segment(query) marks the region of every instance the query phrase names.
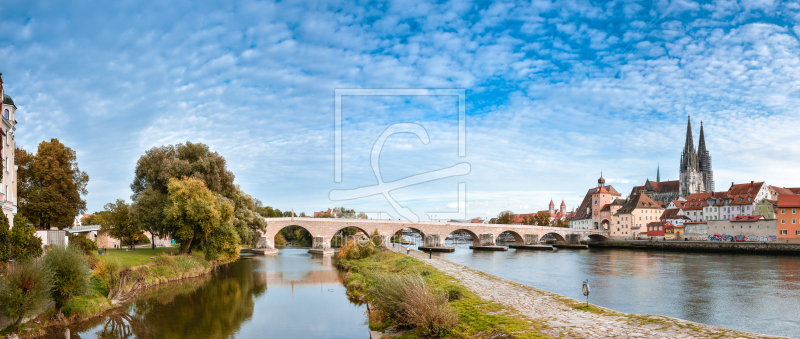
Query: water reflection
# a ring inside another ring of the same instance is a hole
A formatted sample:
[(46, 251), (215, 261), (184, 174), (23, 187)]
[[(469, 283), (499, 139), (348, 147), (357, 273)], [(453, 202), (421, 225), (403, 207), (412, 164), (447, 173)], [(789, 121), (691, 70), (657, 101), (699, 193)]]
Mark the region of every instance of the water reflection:
[(598, 249), (580, 250), (530, 251), (486, 252), (457, 248), (454, 253), (433, 253), (455, 262), (519, 282), (580, 300), (584, 299), (580, 287), (583, 280), (588, 278), (592, 288), (590, 302), (627, 313), (664, 315), (724, 327), (759, 333), (795, 337), (800, 333), (800, 319), (795, 315), (800, 314), (800, 258), (783, 256), (690, 253)]
[[(69, 328), (70, 338), (255, 338), (272, 337), (317, 338), (321, 337), (338, 338), (367, 337), (368, 333), (363, 307), (350, 303), (347, 299), (341, 278), (334, 267), (330, 257), (312, 256), (303, 249), (282, 249), (279, 255), (268, 257), (245, 257), (234, 263), (220, 267), (211, 277), (182, 282), (159, 289), (105, 315)], [(66, 338), (68, 329), (58, 329), (49, 334), (51, 338)]]

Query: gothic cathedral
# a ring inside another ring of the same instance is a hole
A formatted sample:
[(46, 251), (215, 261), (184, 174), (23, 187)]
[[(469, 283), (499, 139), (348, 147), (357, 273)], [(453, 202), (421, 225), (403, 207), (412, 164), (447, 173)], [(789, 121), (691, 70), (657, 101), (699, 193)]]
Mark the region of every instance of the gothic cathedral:
[(685, 146), (681, 156), (680, 173), (680, 196), (683, 197), (695, 193), (714, 193), (714, 187), (713, 172), (711, 164), (711, 157), (705, 145), (703, 126), (701, 120), (699, 143), (697, 151), (695, 151), (692, 134), (690, 117), (689, 116)]

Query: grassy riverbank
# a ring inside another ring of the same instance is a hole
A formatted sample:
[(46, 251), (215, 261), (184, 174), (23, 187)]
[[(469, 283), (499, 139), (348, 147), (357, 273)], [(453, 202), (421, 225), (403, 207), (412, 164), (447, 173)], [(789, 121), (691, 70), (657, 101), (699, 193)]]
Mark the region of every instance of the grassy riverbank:
[[(46, 327), (53, 326), (63, 326), (95, 317), (160, 284), (207, 275), (215, 266), (228, 263), (235, 259), (211, 261), (205, 260), (203, 252), (195, 252), (191, 255), (177, 255), (177, 248), (160, 248), (154, 249), (147, 248), (132, 251), (118, 250), (109, 250), (107, 255), (100, 256), (95, 253), (87, 256), (93, 267), (89, 292), (74, 298), (64, 305), (62, 312), (65, 316), (63, 321), (52, 320), (54, 312), (52, 306), (33, 319), (24, 324), (20, 332), (20, 338), (34, 338), (43, 334)], [(0, 333), (3, 335), (11, 333), (11, 325)], [(110, 288), (116, 292), (111, 293)]]
[[(371, 291), (375, 285), (376, 278), (382, 275), (403, 274), (418, 274), (424, 277), (436, 291), (447, 293), (450, 297), (449, 304), (456, 313), (458, 321), (454, 328), (444, 337), (451, 338), (490, 337), (503, 338), (509, 335), (518, 338), (543, 338), (539, 330), (541, 325), (524, 317), (512, 310), (498, 303), (484, 300), (461, 285), (453, 278), (416, 259), (395, 252), (383, 251), (365, 259), (355, 260), (339, 260), (338, 265), (345, 273), (345, 284), (349, 298), (363, 302), (372, 303), (375, 298)], [(422, 337), (419, 329), (409, 327), (371, 307), (369, 325), (371, 330), (380, 331), (406, 331), (400, 338), (418, 338)]]

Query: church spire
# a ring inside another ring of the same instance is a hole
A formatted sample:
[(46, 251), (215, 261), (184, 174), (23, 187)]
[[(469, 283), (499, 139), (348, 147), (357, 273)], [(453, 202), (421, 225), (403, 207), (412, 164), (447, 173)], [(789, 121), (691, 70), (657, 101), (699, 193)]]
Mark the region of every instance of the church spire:
[(687, 128), (685, 145), (684, 150), (684, 154), (689, 155), (687, 154), (695, 153), (693, 138), (691, 127), (691, 121), (690, 114), (688, 117)]
[(703, 157), (706, 152), (707, 152), (705, 144), (703, 126), (703, 124), (701, 120), (701, 125), (700, 132), (698, 148), (698, 156)]
[(657, 167), (657, 183), (660, 183), (660, 162)]

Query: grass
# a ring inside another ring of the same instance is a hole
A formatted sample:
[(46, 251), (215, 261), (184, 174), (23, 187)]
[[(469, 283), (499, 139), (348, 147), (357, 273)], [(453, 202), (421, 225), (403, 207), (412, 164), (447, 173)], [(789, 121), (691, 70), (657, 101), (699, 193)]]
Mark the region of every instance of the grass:
[[(158, 247), (152, 250), (149, 246), (145, 248), (138, 248), (134, 250), (125, 251), (125, 249), (107, 249), (107, 256), (112, 256), (120, 259), (124, 267), (132, 267), (146, 265), (151, 262), (151, 257), (157, 257), (160, 253), (174, 254), (178, 253), (178, 247)], [(94, 256), (99, 259), (104, 256), (93, 253)]]
[[(446, 338), (465, 338), (491, 336), (497, 336), (503, 332), (518, 338), (547, 338), (540, 332), (545, 326), (539, 322), (532, 321), (519, 314), (515, 311), (495, 302), (484, 300), (456, 282), (455, 279), (416, 259), (388, 251), (384, 251), (365, 259), (355, 260), (340, 260), (337, 265), (345, 271), (345, 284), (349, 298), (363, 302), (371, 302), (372, 298), (369, 294), (369, 289), (375, 283), (371, 277), (378, 273), (393, 273), (428, 272), (423, 274), (436, 289), (455, 295), (459, 295), (460, 299), (450, 301), (450, 305), (456, 310), (459, 320), (455, 328)], [(398, 325), (394, 319), (381, 319), (370, 314), (370, 329), (381, 331), (389, 327)], [(421, 338), (420, 334), (413, 329), (399, 338)]]
[(584, 305), (586, 304), (578, 306), (573, 307), (573, 309), (599, 314), (607, 314), (604, 310), (594, 306), (590, 305)]

